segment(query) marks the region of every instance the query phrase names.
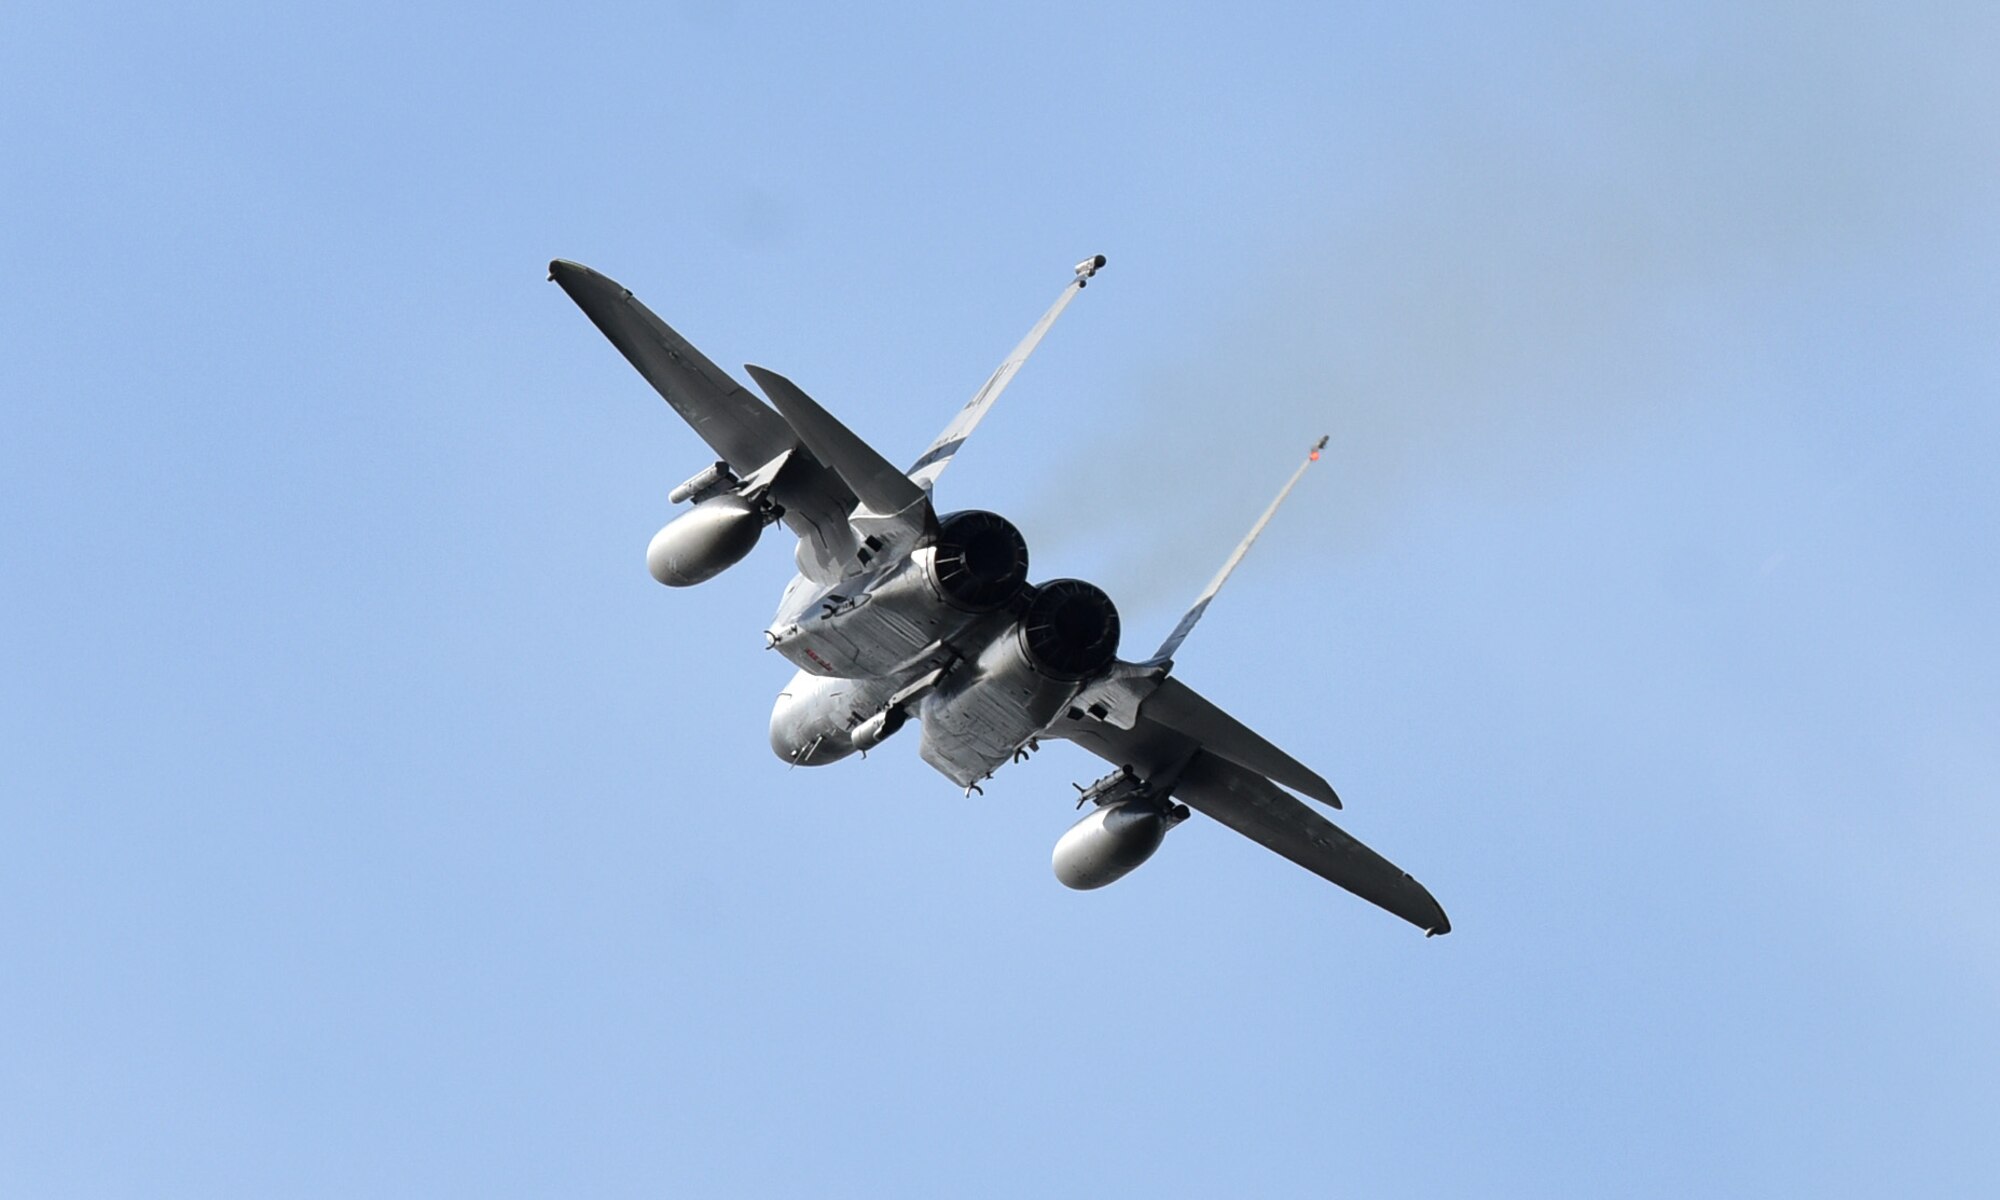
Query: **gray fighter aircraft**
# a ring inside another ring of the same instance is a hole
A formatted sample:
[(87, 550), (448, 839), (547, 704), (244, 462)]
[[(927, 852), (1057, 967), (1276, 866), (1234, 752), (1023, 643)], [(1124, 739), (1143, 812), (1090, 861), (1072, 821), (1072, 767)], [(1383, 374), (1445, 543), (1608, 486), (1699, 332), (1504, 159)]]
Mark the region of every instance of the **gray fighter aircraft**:
[(746, 557), (766, 527), (781, 520), (797, 538), (797, 569), (766, 632), (767, 643), (800, 669), (776, 700), (770, 726), (772, 750), (791, 765), (818, 766), (873, 748), (917, 718), (922, 758), (967, 792), (1050, 737), (1073, 741), (1116, 767), (1077, 798), (1092, 809), (1055, 844), (1052, 866), (1062, 884), (1084, 890), (1113, 883), (1149, 858), (1172, 829), (1196, 810), (1434, 935), (1450, 931), (1447, 916), (1424, 886), (1287, 792), (1288, 788), (1336, 809), (1342, 803), (1325, 779), (1172, 676), (1174, 653), (1305, 470), (1301, 465), (1162, 646), (1142, 661), (1119, 658), (1120, 617), (1103, 590), (1077, 579), (1030, 583), (1026, 541), (1014, 524), (986, 510), (937, 513), (931, 498), (937, 479), (1073, 297), (1106, 263), (1097, 255), (1082, 262), (1051, 308), (907, 471), (899, 470), (784, 377), (754, 365), (745, 368), (771, 403), (755, 398), (616, 282), (578, 263), (554, 261), (549, 275), (721, 459), (669, 493), (692, 508), (656, 533), (646, 552), (650, 574), (668, 587), (699, 584)]

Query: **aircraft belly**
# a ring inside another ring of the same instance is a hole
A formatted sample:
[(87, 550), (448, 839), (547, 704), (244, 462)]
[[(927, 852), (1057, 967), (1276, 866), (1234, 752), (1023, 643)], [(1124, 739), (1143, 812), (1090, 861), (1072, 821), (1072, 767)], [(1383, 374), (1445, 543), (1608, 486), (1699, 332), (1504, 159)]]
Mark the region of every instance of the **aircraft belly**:
[(977, 619), (941, 604), (913, 566), (906, 569), (852, 596), (829, 595), (809, 608), (777, 639), (776, 646), (789, 660), (814, 673), (859, 677), (890, 676), (935, 653), (943, 642), (960, 634)]
[(985, 778), (1007, 762), (1060, 712), (1078, 690), (1075, 683), (1051, 679), (1034, 670), (1013, 651), (1013, 638), (1002, 638), (989, 645), (974, 668), (951, 687), (926, 696), (918, 711), (923, 725), (920, 753), (924, 760), (963, 788)]
[(865, 602), (858, 607), (803, 622), (795, 634), (779, 642), (778, 647), (787, 658), (804, 668), (818, 673), (857, 677), (889, 675), (935, 648), (939, 640), (932, 624), (913, 619), (891, 606)]
[(887, 673), (934, 645), (937, 640), (936, 623), (915, 620), (892, 604), (875, 602), (856, 612), (845, 626), (859, 656), (878, 673)]

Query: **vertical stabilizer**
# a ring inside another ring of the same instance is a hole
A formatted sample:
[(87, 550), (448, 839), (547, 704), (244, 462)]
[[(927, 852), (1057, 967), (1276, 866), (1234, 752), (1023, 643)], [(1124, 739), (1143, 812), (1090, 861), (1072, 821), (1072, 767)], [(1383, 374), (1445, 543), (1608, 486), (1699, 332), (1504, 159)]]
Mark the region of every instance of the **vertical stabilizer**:
[(1075, 276), (1063, 289), (1056, 301), (926, 450), (909, 469), (907, 475), (928, 493), (958, 450), (1026, 361), (1069, 302), (1106, 263), (1105, 256), (1095, 255), (1080, 262), (1074, 268)]
[(1311, 449), (1306, 459), (1295, 471), (1250, 531), (1152, 657), (1149, 664), (1160, 664), (1169, 661), (1201, 617), (1211, 601), (1245, 556), (1309, 466), (1318, 459), (1330, 438), (1323, 435)]

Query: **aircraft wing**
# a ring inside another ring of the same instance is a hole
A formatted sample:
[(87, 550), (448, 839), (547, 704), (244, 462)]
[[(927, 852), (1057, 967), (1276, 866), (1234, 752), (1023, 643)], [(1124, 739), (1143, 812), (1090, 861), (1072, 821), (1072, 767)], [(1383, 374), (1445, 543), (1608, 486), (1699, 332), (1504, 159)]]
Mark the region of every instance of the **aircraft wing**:
[(1149, 715), (1154, 696), (1140, 706), (1137, 719), (1129, 730), (1085, 716), (1063, 718), (1046, 732), (1075, 742), (1115, 765), (1130, 765), (1142, 779), (1172, 779), (1172, 797), (1335, 884), (1434, 935), (1450, 932), (1449, 920), (1439, 904), (1419, 882), (1257, 771), (1233, 759), (1245, 753), (1225, 740), (1215, 745)]
[(1195, 754), (1173, 789), (1174, 797), (1311, 871), (1435, 936), (1451, 931), (1448, 918), (1434, 897), (1414, 878), (1262, 776), (1206, 751)]
[(550, 265), (550, 276), (667, 402), (740, 475), (747, 475), (794, 447), (798, 440), (784, 419), (734, 380), (615, 281), (577, 263), (559, 259)]

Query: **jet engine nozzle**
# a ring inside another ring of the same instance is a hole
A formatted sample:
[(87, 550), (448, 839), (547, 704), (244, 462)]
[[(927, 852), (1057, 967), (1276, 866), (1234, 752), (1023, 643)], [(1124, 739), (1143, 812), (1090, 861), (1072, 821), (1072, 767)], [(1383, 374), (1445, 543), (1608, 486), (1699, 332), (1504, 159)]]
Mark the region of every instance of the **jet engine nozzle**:
[(1186, 808), (1177, 804), (1165, 809), (1147, 799), (1120, 800), (1094, 809), (1062, 835), (1052, 853), (1052, 867), (1059, 882), (1074, 890), (1092, 890), (1114, 883), (1150, 858), (1160, 846), (1167, 832), (1187, 816)]
[(745, 557), (758, 541), (764, 524), (763, 515), (755, 504), (734, 493), (724, 493), (699, 502), (693, 509), (661, 528), (650, 541), (646, 556), (649, 573), (664, 586), (683, 587), (705, 582)]
[(1077, 579), (1059, 579), (1039, 586), (1017, 625), (1019, 642), (1028, 661), (1043, 674), (1058, 679), (1078, 680), (1086, 678), (1109, 666), (1116, 656), (1120, 635), (1120, 621), (1115, 605), (1101, 589)]
[(1015, 525), (995, 513), (979, 510), (953, 512), (940, 519), (938, 532), (922, 561), (932, 589), (944, 602), (965, 613), (992, 612), (1017, 596), (1027, 584), (1028, 556), (1025, 540)]

